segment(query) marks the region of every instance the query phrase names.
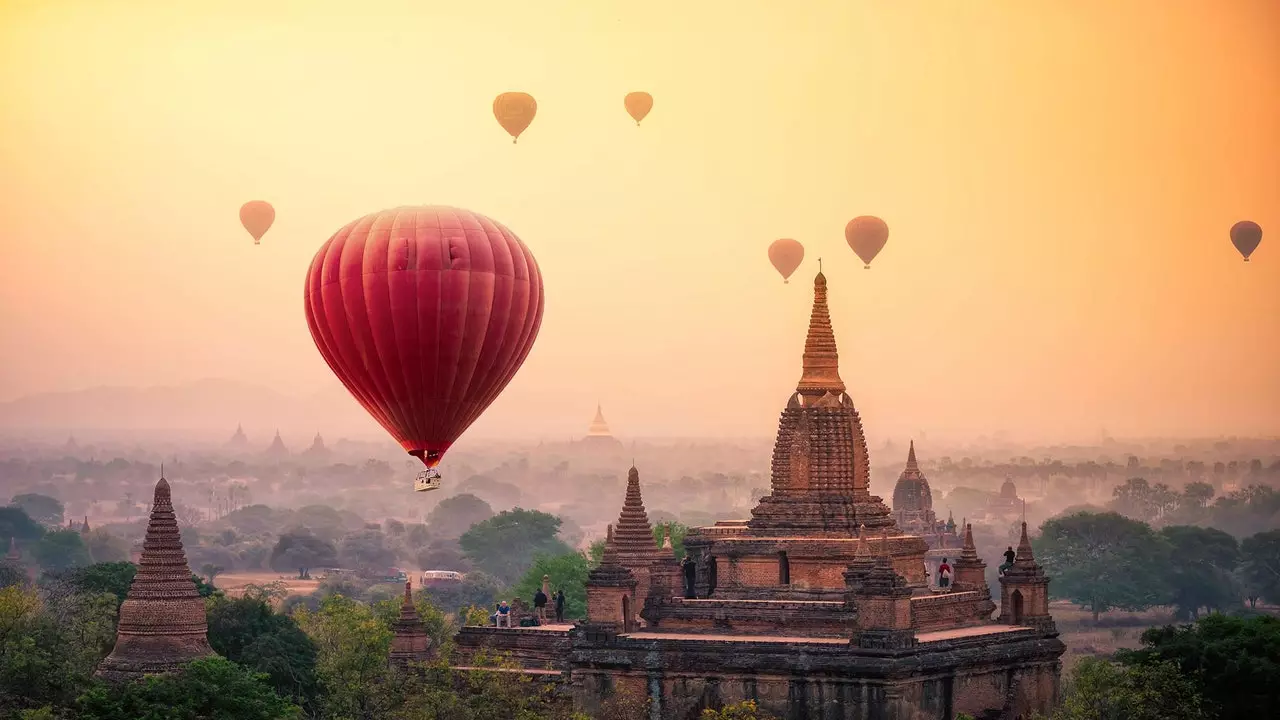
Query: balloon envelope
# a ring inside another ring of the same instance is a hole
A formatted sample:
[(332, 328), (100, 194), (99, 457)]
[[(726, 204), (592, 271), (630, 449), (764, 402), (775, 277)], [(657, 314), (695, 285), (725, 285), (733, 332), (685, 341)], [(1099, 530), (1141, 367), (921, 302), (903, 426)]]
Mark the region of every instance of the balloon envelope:
[(847, 243), (864, 263), (864, 267), (869, 268), (870, 263), (883, 248), (887, 242), (889, 231), (886, 223), (878, 217), (870, 216), (860, 216), (850, 220), (845, 229), (845, 235)]
[(1263, 234), (1261, 227), (1257, 223), (1250, 221), (1241, 221), (1233, 225), (1230, 231), (1231, 240), (1236, 249), (1242, 254), (1246, 262), (1259, 245)]
[(786, 282), (802, 262), (804, 254), (804, 249), (801, 243), (793, 239), (783, 238), (774, 241), (769, 247), (768, 252), (769, 260)]
[(254, 239), (255, 244), (259, 244), (262, 237), (269, 229), (273, 223), (275, 216), (274, 208), (265, 201), (256, 200), (245, 203), (240, 210), (240, 219), (243, 226)]
[(513, 138), (513, 143), (517, 140), (520, 134), (528, 128), (536, 115), (537, 105), (536, 101), (531, 95), (521, 92), (507, 92), (499, 95), (495, 98), (493, 105), (493, 113), (498, 122)]
[(531, 252), (511, 230), (482, 215), (451, 207), (399, 207), (367, 215), (342, 228), (320, 247), (307, 272), (304, 294), (306, 319), (318, 349), (338, 379), (405, 450), (431, 468), (505, 388), (527, 356), (537, 336), (543, 313), (543, 286), (539, 268)]
[(629, 115), (635, 120), (638, 126), (651, 110), (653, 105), (653, 98), (648, 92), (633, 92), (626, 95), (624, 99), (624, 105)]

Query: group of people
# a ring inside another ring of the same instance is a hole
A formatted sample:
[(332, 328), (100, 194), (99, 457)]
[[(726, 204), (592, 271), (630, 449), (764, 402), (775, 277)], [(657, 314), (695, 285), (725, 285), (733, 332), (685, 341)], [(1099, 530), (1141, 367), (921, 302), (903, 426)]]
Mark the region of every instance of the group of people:
[[(940, 589), (945, 590), (950, 589), (953, 570), (947, 558), (943, 558), (942, 562), (938, 569), (937, 584)], [(1003, 554), (1005, 561), (998, 569), (998, 573), (1001, 577), (1012, 567), (1016, 559), (1016, 551), (1010, 545)]]
[[(535, 621), (538, 625), (547, 624), (549, 621), (547, 612), (548, 604), (553, 602), (555, 621), (558, 625), (564, 623), (564, 614), (566, 598), (562, 589), (558, 590), (549, 597), (540, 587), (535, 593), (533, 599)], [(491, 616), (491, 621), (495, 627), (511, 627), (512, 607), (506, 600), (502, 600), (497, 603), (495, 611)]]

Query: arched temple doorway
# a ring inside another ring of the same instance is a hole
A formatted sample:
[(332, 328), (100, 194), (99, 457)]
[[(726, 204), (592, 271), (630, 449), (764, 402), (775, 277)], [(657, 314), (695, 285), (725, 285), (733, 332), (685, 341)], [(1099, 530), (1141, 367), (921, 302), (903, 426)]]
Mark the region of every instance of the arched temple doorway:
[(788, 585), (791, 583), (790, 574), (789, 560), (785, 551), (779, 551), (778, 556), (779, 577), (778, 581), (780, 585)]
[(1024, 613), (1024, 600), (1020, 590), (1014, 590), (1010, 596), (1011, 612), (1011, 617), (1013, 624), (1019, 624), (1022, 622)]

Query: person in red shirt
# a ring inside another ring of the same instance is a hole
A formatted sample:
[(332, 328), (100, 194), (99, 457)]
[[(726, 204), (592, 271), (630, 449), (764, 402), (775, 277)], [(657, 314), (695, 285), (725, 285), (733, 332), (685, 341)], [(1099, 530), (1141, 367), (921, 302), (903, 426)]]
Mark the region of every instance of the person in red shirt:
[(938, 585), (940, 588), (945, 590), (949, 589), (951, 580), (952, 568), (948, 563), (948, 559), (944, 558), (938, 570)]

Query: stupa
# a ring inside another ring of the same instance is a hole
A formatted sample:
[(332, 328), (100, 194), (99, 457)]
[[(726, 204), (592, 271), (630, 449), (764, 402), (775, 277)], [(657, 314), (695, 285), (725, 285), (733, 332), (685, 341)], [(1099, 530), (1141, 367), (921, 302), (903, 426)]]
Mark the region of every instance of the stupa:
[[(614, 529), (614, 540), (620, 564), (632, 572), (637, 580), (636, 597), (642, 599), (647, 596), (649, 588), (649, 567), (655, 561), (672, 555), (671, 550), (663, 551), (658, 547), (642, 498), (638, 469), (634, 466), (629, 469), (627, 488), (622, 509)], [(639, 607), (634, 607), (636, 617), (632, 619), (638, 622)]]
[(231, 449), (244, 449), (248, 447), (249, 443), (247, 436), (243, 430), (242, 425), (238, 424), (235, 432), (228, 442), (227, 447)]
[(198, 594), (184, 551), (172, 503), (170, 485), (162, 475), (155, 488), (151, 514), (137, 571), (125, 601), (120, 609), (116, 643), (111, 653), (99, 664), (96, 675), (110, 681), (124, 681), (150, 674), (170, 672), (195, 659), (215, 655), (207, 640), (207, 623), (204, 601)]
[(589, 449), (598, 450), (619, 451), (623, 448), (621, 442), (612, 435), (609, 427), (603, 415), (601, 407), (598, 403), (596, 414), (588, 428), (587, 433), (582, 442)]
[(310, 447), (303, 453), (304, 457), (312, 459), (320, 460), (328, 458), (332, 452), (326, 446), (320, 433), (317, 432)]
[(431, 640), (412, 601), (411, 581), (406, 581), (403, 600), (399, 617), (392, 625), (393, 634), (389, 657), (392, 664), (402, 668), (408, 668), (411, 663), (422, 663), (432, 661)]
[(265, 456), (270, 457), (282, 458), (289, 456), (289, 451), (282, 440), (279, 430), (277, 428), (272, 444), (265, 450)]
[(926, 562), (930, 567), (932, 576), (949, 551), (959, 548), (961, 544), (954, 519), (949, 516), (947, 521), (939, 521), (933, 508), (932, 491), (928, 481), (919, 466), (913, 440), (910, 444), (906, 464), (894, 488), (892, 513), (899, 530), (923, 537), (931, 549), (926, 555)]

